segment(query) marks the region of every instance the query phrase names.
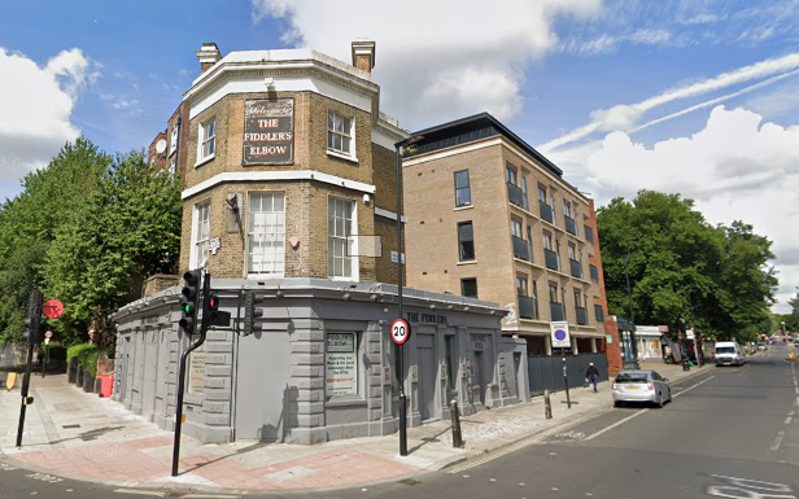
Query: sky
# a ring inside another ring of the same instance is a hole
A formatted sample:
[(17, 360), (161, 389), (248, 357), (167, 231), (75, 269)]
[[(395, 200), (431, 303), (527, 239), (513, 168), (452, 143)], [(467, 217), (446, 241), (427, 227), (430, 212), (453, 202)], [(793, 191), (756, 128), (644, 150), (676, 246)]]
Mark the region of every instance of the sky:
[(161, 129), (200, 70), (195, 53), (204, 42), (215, 41), (223, 54), (239, 50), (309, 47), (349, 63), (351, 40), (366, 38), (376, 41), (376, 64), (372, 77), (381, 87), (381, 110), (399, 119), (404, 128), (413, 131), (484, 111), (490, 112), (562, 168), (566, 178), (603, 205), (619, 195), (631, 200), (641, 188), (676, 193), (693, 200), (711, 224), (742, 220), (773, 241), (774, 267), (780, 282), (773, 311), (786, 312), (799, 282), (799, 0), (504, 0), (497, 2), (454, 0), (388, 2), (376, 0), (172, 0), (168, 2), (87, 0), (81, 2), (5, 0), (0, 4), (0, 200), (18, 195), (25, 173), (46, 165), (65, 143), (83, 135), (109, 154), (145, 148)]

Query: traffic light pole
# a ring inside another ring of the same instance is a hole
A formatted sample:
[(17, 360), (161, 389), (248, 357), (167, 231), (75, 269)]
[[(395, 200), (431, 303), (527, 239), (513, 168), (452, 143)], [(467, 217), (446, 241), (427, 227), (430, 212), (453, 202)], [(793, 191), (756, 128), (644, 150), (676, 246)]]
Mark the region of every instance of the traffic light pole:
[(38, 341), (41, 316), (42, 300), (42, 294), (36, 289), (32, 289), (29, 300), (27, 324), (28, 328), (27, 332), (28, 336), (27, 340), (28, 346), (26, 369), (23, 380), (21, 395), (21, 403), (16, 443), (16, 447), (21, 447), (25, 421), (27, 406), (33, 403), (33, 398), (29, 396), (29, 392), (32, 364), (33, 349)]
[(23, 381), (21, 395), (21, 403), (16, 443), (16, 447), (21, 448), (27, 407), (32, 400), (28, 398), (29, 388), (32, 366), (32, 358), (34, 345), (30, 344), (28, 345), (26, 369)]
[[(207, 314), (204, 310), (200, 326), (199, 340), (183, 352), (180, 359), (177, 391), (176, 414), (171, 475), (173, 477), (178, 475), (181, 433), (182, 432), (183, 406), (187, 360), (190, 353), (200, 347), (204, 342), (206, 337), (207, 323)], [(202, 303), (205, 303), (205, 297), (209, 296), (210, 288), (210, 274), (206, 273), (203, 281), (202, 298)]]

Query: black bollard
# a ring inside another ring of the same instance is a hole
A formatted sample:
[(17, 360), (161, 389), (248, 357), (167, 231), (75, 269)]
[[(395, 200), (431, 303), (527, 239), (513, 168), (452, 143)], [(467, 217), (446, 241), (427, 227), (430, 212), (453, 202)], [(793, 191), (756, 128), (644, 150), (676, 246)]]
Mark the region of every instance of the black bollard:
[(456, 399), (451, 399), (450, 404), (451, 422), (453, 447), (460, 448), (464, 447), (459, 416), (459, 411), (457, 401)]

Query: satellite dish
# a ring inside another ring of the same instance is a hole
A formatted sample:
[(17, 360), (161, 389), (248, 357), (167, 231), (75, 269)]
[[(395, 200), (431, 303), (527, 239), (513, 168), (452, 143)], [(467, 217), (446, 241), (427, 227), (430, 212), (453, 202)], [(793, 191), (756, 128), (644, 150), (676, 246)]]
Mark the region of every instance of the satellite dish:
[(166, 150), (167, 144), (166, 140), (162, 138), (162, 139), (158, 140), (155, 147), (157, 153), (159, 154), (163, 154)]

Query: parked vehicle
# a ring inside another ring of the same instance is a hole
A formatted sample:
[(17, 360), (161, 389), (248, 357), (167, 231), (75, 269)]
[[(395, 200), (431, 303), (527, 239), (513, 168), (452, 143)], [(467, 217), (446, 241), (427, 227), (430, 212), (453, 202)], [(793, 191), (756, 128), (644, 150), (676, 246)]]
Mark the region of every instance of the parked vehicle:
[(717, 342), (715, 346), (715, 361), (717, 366), (729, 365), (742, 366), (746, 361), (744, 353), (740, 345), (734, 341), (727, 341), (723, 342)]
[(611, 386), (613, 402), (616, 407), (628, 402), (639, 403), (652, 403), (660, 407), (672, 400), (670, 381), (653, 370), (625, 370), (618, 373)]

